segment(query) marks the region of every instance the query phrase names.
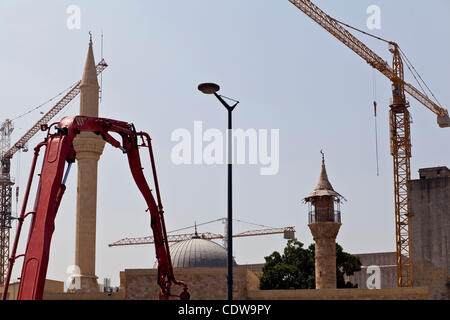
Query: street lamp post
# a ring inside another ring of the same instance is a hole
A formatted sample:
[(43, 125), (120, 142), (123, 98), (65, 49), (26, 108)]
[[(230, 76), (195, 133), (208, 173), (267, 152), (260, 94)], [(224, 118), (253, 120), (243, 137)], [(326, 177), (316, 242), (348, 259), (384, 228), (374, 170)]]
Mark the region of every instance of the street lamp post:
[[(232, 246), (232, 112), (239, 102), (235, 100), (216, 94), (220, 89), (219, 85), (212, 83), (203, 83), (198, 86), (198, 89), (205, 94), (214, 94), (217, 98), (227, 110), (228, 116), (228, 130), (227, 134), (228, 138), (228, 153), (227, 160), (228, 182), (228, 186), (227, 197), (228, 195), (227, 208), (228, 213), (227, 220), (227, 260), (228, 274), (227, 278), (228, 300), (232, 300), (233, 294), (232, 290), (233, 288), (233, 274), (232, 269), (233, 265)], [(231, 106), (222, 98), (233, 100), (235, 104)]]

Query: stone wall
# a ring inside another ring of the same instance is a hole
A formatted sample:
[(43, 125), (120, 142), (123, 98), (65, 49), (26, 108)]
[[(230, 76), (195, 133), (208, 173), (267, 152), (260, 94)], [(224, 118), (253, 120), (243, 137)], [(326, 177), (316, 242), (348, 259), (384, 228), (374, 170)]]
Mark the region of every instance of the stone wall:
[(73, 293), (63, 293), (45, 292), (42, 300), (124, 300), (124, 297), (122, 293), (103, 293), (99, 292), (95, 293), (96, 292), (88, 293), (83, 292)]
[(396, 252), (382, 252), (380, 253), (353, 254), (359, 257), (362, 265), (361, 267), (361, 271), (356, 272), (351, 276), (345, 277), (345, 279), (353, 283), (358, 285), (358, 288), (363, 289), (367, 289), (367, 282), (368, 278), (373, 274), (368, 272), (368, 266), (376, 266), (380, 267), (380, 288), (384, 289), (387, 288), (396, 288), (397, 286), (396, 256)]
[[(358, 284), (358, 288), (367, 289), (367, 280), (372, 275), (367, 273), (367, 267), (375, 265), (380, 267), (380, 277), (381, 279), (380, 288), (397, 288), (396, 257), (396, 252), (382, 252), (380, 253), (375, 253), (353, 254), (359, 257), (362, 264), (361, 271), (355, 272), (355, 274), (351, 276), (345, 276), (345, 280), (353, 283), (354, 284)], [(263, 273), (262, 270), (264, 264), (250, 264), (245, 266), (260, 279)]]
[(413, 286), (429, 286), (433, 299), (450, 299), (450, 175), (449, 171), (446, 167), (419, 169), (421, 179), (409, 181), (410, 193), (410, 209), (411, 213), (410, 228), (412, 243), (411, 251), (413, 271)]
[[(234, 267), (234, 300), (241, 300), (424, 300), (432, 298), (427, 287), (395, 288), (375, 290), (361, 289), (333, 289), (311, 290), (259, 290), (259, 278), (244, 266)], [(111, 294), (103, 293), (63, 293), (64, 282), (47, 280), (44, 295), (44, 300), (120, 300), (124, 299), (133, 300), (157, 300), (159, 290), (156, 284), (156, 269), (141, 269), (127, 270), (120, 273), (121, 281), (120, 292)], [(227, 293), (226, 276), (227, 268), (184, 268), (175, 270), (178, 279), (186, 281), (189, 286), (192, 300), (226, 300)], [(16, 298), (18, 283), (10, 285), (10, 298)], [(173, 293), (181, 293), (180, 288), (174, 288)]]
[[(64, 282), (47, 279), (45, 280), (44, 293), (44, 300), (46, 294), (55, 293), (63, 293), (64, 289)], [(19, 286), (19, 282), (15, 282), (10, 284), (8, 290), (7, 300), (16, 300)], [(0, 296), (3, 292), (3, 286), (0, 286)]]
[(260, 263), (258, 264), (247, 264), (243, 266), (245, 266), (260, 279), (263, 274), (263, 272), (262, 270), (264, 266), (264, 263)]
[[(192, 300), (227, 300), (227, 268), (175, 268), (174, 273), (177, 279), (187, 283)], [(125, 299), (138, 300), (155, 300), (159, 299), (159, 288), (156, 281), (157, 277), (157, 269), (127, 269), (120, 273), (120, 289), (123, 294)], [(258, 285), (258, 279), (245, 266), (237, 266), (233, 268), (233, 298), (236, 300), (246, 300), (248, 287), (256, 289)], [(177, 286), (172, 286), (172, 294), (181, 294), (182, 288)]]
[(248, 300), (428, 300), (430, 297), (427, 287), (417, 287), (415, 288), (395, 288), (374, 290), (364, 289), (333, 289), (311, 290), (248, 290)]

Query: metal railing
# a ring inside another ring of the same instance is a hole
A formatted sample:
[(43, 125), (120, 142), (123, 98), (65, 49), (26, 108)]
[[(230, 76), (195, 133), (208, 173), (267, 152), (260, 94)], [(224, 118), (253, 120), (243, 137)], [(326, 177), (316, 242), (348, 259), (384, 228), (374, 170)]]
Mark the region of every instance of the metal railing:
[(340, 210), (322, 209), (317, 209), (311, 208), (308, 214), (308, 222), (309, 224), (317, 222), (334, 222), (341, 223), (341, 214)]

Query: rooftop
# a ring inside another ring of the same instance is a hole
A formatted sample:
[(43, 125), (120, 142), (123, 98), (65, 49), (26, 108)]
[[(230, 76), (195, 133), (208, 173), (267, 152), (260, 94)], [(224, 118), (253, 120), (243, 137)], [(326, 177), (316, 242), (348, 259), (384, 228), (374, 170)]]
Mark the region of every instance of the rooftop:
[(433, 178), (450, 177), (450, 170), (445, 166), (440, 166), (442, 167), (437, 167), (425, 168), (419, 169), (419, 173), (420, 179), (429, 179)]

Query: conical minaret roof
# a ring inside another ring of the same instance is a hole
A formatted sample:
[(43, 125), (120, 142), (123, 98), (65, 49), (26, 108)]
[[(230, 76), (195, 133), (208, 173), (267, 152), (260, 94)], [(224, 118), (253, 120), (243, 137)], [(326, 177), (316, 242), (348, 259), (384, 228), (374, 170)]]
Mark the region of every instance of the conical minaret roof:
[(99, 111), (99, 85), (98, 81), (94, 56), (93, 49), (92, 37), (91, 37), (83, 73), (80, 85), (81, 92), (80, 97), (80, 115), (94, 117), (98, 117)]
[(303, 200), (307, 201), (311, 200), (311, 198), (323, 196), (335, 196), (333, 197), (343, 198), (340, 194), (335, 191), (334, 190), (328, 178), (328, 177), (325, 164), (325, 159), (323, 151), (321, 151), (322, 155), (322, 165), (321, 172), (319, 178), (319, 180), (314, 190)]
[(97, 76), (96, 68), (93, 50), (93, 46), (92, 39), (90, 39), (88, 51), (84, 68), (84, 70), (80, 86), (87, 85), (99, 86)]

